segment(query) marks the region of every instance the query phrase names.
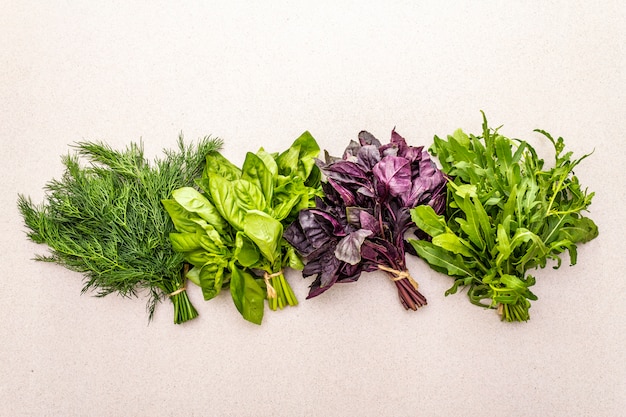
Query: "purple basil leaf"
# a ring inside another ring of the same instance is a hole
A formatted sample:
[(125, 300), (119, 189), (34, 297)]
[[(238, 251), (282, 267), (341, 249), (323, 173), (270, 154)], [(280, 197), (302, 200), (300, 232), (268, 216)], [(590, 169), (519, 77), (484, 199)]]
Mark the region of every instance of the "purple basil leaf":
[(341, 283), (354, 282), (358, 280), (360, 276), (363, 271), (361, 264), (351, 265), (347, 263), (342, 263), (342, 265), (339, 272), (339, 276), (336, 283)]
[(371, 145), (373, 145), (378, 148), (381, 146), (381, 142), (370, 133), (366, 131), (361, 131), (358, 136), (359, 141), (362, 146)]
[(336, 258), (341, 261), (345, 262), (352, 265), (355, 265), (359, 263), (361, 259), (360, 249), (367, 236), (373, 235), (371, 230), (360, 229), (342, 238), (339, 242), (334, 252)]
[(291, 245), (301, 254), (305, 256), (313, 250), (313, 248), (310, 243), (303, 231), (301, 225), (298, 221), (295, 221), (284, 230), (283, 236), (287, 242)]
[(371, 171), (374, 166), (380, 161), (381, 157), (378, 147), (371, 145), (367, 145), (361, 147), (358, 152), (357, 157), (357, 163), (361, 166), (368, 171)]
[(423, 147), (416, 147), (408, 146), (405, 139), (400, 135), (394, 129), (391, 135), (390, 146), (393, 146), (397, 148), (397, 155), (404, 158), (408, 160), (412, 163), (421, 159)]
[(346, 214), (348, 223), (354, 225), (359, 229), (369, 230), (374, 234), (379, 233), (380, 227), (378, 220), (367, 210), (359, 207), (346, 207)]
[(370, 230), (374, 234), (379, 233), (380, 225), (377, 219), (371, 214), (365, 210), (361, 210), (359, 214), (360, 225), (362, 229)]
[[(356, 161), (358, 153), (361, 147), (361, 145), (355, 141), (351, 140), (348, 146), (345, 150), (343, 154), (343, 159), (346, 160), (352, 161)], [(327, 157), (327, 161), (328, 163), (328, 159)]]
[(435, 163), (431, 160), (430, 156), (426, 150), (423, 149), (421, 159), (419, 165), (419, 175), (428, 177), (433, 175), (437, 172), (441, 173), (441, 171), (436, 167)]
[(328, 183), (332, 185), (332, 186), (340, 196), (343, 200), (345, 205), (354, 205), (356, 201), (355, 195), (348, 189), (339, 184), (339, 183), (331, 178), (327, 178)]
[(338, 277), (337, 272), (340, 266), (340, 261), (336, 258), (332, 252), (328, 252), (320, 259), (321, 263), (321, 271), (319, 275), (320, 284), (320, 288), (324, 288), (324, 292), (328, 288), (334, 284)]
[(320, 159), (315, 158), (315, 161), (316, 165), (321, 166), (319, 165), (329, 164), (342, 160), (342, 159), (337, 157), (331, 156), (325, 149), (324, 153), (325, 157), (325, 161), (321, 161)]
[(437, 193), (437, 195), (432, 198), (428, 203), (433, 209), (437, 214), (443, 214), (445, 210), (446, 206), (446, 191), (445, 182), (443, 187), (441, 187), (441, 191)]
[(360, 187), (357, 189), (357, 193), (367, 198), (368, 198), (372, 199), (376, 197), (374, 190), (366, 187)]
[(326, 211), (317, 209), (309, 209), (308, 211), (313, 214), (316, 222), (321, 225), (325, 228), (325, 230), (329, 231), (328, 236), (344, 236), (346, 232), (344, 225), (334, 216), (330, 213)]
[(402, 196), (402, 201), (406, 207), (414, 207), (428, 202), (440, 194), (445, 194), (445, 186), (446, 180), (444, 175), (440, 170), (436, 170), (429, 176), (418, 176), (413, 182), (410, 192)]
[[(298, 226), (290, 226), (285, 237), (305, 258), (304, 277), (315, 275), (307, 298), (312, 298), (324, 292), (336, 283), (356, 281), (362, 272), (378, 270), (381, 265), (401, 271), (406, 269), (405, 253), (406, 247), (404, 237), (407, 231), (415, 226), (410, 216), (410, 208), (420, 204), (430, 204), (438, 214), (445, 210), (446, 179), (423, 147), (412, 147), (393, 129), (389, 143), (384, 145), (370, 133), (363, 131), (359, 133), (359, 142), (351, 141), (340, 159), (325, 153), (325, 162), (315, 160), (324, 177), (322, 186), (325, 196), (316, 200), (316, 209), (308, 209), (310, 214), (299, 219)], [(406, 291), (400, 295), (405, 307), (414, 309), (415, 304)]]
[(379, 197), (386, 199), (389, 195), (394, 196), (400, 196), (408, 192), (411, 187), (411, 171), (409, 161), (401, 157), (395, 156), (385, 156), (380, 162), (373, 167), (372, 171), (377, 181), (376, 186)]
[(318, 248), (327, 242), (332, 235), (334, 229), (333, 225), (326, 222), (320, 222), (319, 219), (312, 210), (301, 210), (298, 215), (298, 220), (307, 239), (314, 248)]
[(389, 156), (399, 156), (398, 152), (399, 154), (397, 145), (393, 144), (390, 143), (383, 146), (379, 149), (379, 151), (382, 157)]
[(329, 178), (331, 178), (350, 184), (358, 184), (365, 185), (370, 182), (365, 170), (367, 167), (364, 168), (355, 162), (342, 160), (331, 164), (320, 166), (321, 171)]

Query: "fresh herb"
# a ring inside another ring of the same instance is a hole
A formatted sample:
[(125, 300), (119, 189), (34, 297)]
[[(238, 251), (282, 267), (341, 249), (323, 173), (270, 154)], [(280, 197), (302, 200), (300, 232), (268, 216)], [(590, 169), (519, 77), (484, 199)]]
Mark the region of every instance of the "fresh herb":
[[(136, 296), (141, 289), (149, 291), (148, 312), (151, 320), (157, 303), (164, 298), (170, 298), (174, 307), (174, 322), (178, 324), (197, 317), (197, 312), (190, 302), (185, 289), (183, 256), (173, 251), (167, 235), (173, 230), (173, 225), (161, 204), (161, 200), (169, 196), (174, 189), (193, 183), (194, 178), (201, 173), (205, 154), (220, 149), (222, 142), (217, 139), (206, 138), (194, 146), (185, 146), (181, 135), (178, 142), (179, 151), (164, 151), (167, 157), (155, 160), (152, 166), (145, 158), (142, 144), (131, 143), (124, 151), (117, 151), (102, 143), (82, 142), (75, 145), (76, 153), (63, 157), (65, 172), (60, 180), (53, 180), (46, 185), (46, 203), (35, 206), (29, 198), (19, 194), (18, 205), (29, 232), (28, 237), (35, 242), (48, 244), (51, 254), (37, 256), (37, 260), (57, 263), (69, 269), (83, 273), (86, 280), (82, 293), (93, 290), (101, 297), (115, 292), (125, 297)], [(81, 165), (81, 156), (89, 164)]]
[(437, 214), (429, 207), (418, 207), (412, 210), (412, 217), (419, 228), (432, 237), (432, 241), (422, 240), (410, 240), (417, 253), (433, 268), (454, 277), (454, 285), (445, 294), (455, 293), (460, 286), (467, 286), (469, 299), (474, 304), (489, 308), (496, 308), (505, 321), (525, 321), (529, 319), (530, 300), (538, 299), (529, 289), (535, 282), (535, 277), (526, 274), (529, 269), (546, 266), (548, 260), (556, 260), (555, 269), (561, 266), (560, 254), (567, 250), (572, 265), (576, 263), (577, 244), (586, 242), (598, 236), (598, 228), (591, 219), (579, 214), (588, 208), (594, 194), (583, 190), (573, 170), (588, 154), (572, 161), (572, 152), (564, 153), (564, 138), (555, 139), (546, 132), (539, 130), (553, 144), (555, 151), (554, 168), (544, 168), (544, 162), (529, 143), (504, 137), (495, 129), (490, 129), (483, 113), (483, 136), (466, 135), (459, 129), (445, 140), (435, 137), (431, 152), (439, 157), (443, 171), (452, 179), (448, 184), (448, 205), (445, 217)]
[(264, 300), (266, 296), (271, 310), (299, 303), (283, 274), (284, 267), (302, 269), (303, 264), (291, 245), (282, 238), (284, 225), (293, 221), (299, 211), (313, 206), (315, 195), (321, 195), (319, 169), (315, 164), (315, 159), (319, 154), (319, 146), (309, 133), (305, 132), (283, 153), (271, 154), (262, 149), (255, 153), (248, 152), (242, 168), (238, 168), (217, 151), (207, 155), (206, 166), (201, 179), (197, 181), (202, 193), (188, 186), (174, 191), (171, 199), (162, 201), (179, 232), (169, 234), (175, 250), (183, 254), (193, 267), (186, 276), (202, 288), (205, 299), (209, 300), (218, 295), (223, 287), (229, 287), (234, 304), (245, 320), (261, 325), (264, 312)]
[(426, 303), (426, 299), (417, 289), (417, 285), (406, 270), (405, 251), (405, 233), (414, 226), (408, 209), (421, 204), (428, 204), (437, 214), (445, 209), (445, 179), (423, 147), (412, 147), (394, 130), (389, 144), (384, 145), (370, 133), (363, 131), (359, 134), (359, 143), (352, 140), (341, 158), (331, 157), (326, 153), (326, 162), (316, 161), (327, 181), (323, 185), (325, 197), (317, 200), (317, 207), (301, 211), (297, 220), (285, 231), (285, 239), (293, 245), (307, 262), (302, 275), (316, 277), (310, 288), (308, 298), (314, 297), (329, 289), (333, 284), (358, 280), (362, 272), (384, 270), (395, 283), (401, 301), (405, 308), (415, 310)]

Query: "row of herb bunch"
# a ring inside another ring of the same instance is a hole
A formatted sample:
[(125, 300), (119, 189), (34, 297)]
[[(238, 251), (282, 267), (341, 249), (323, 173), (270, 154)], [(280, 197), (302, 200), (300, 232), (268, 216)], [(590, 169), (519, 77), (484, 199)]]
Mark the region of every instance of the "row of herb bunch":
[[(528, 321), (530, 301), (538, 298), (529, 290), (536, 280), (528, 271), (551, 263), (557, 269), (561, 264), (561, 254), (567, 250), (572, 266), (577, 260), (576, 246), (598, 236), (596, 223), (581, 214), (589, 208), (593, 195), (582, 188), (573, 170), (587, 155), (573, 160), (571, 152), (564, 153), (564, 140), (539, 130), (554, 146), (554, 163), (548, 169), (528, 141), (507, 138), (488, 126), (484, 113), (482, 134), (468, 135), (459, 129), (445, 139), (435, 136), (430, 152), (422, 146), (411, 146), (394, 130), (386, 145), (364, 130), (348, 144), (340, 158), (321, 152), (312, 134), (305, 132), (284, 152), (271, 153), (261, 148), (256, 153), (248, 152), (240, 168), (220, 154), (221, 140), (206, 138), (194, 146), (186, 146), (180, 137), (178, 152), (170, 151), (151, 165), (144, 157), (142, 145), (131, 144), (125, 151), (116, 151), (102, 143), (78, 143), (76, 155), (63, 158), (66, 170), (62, 178), (47, 184), (47, 202), (37, 206), (22, 194), (17, 201), (32, 240), (50, 246), (50, 254), (36, 259), (55, 262), (85, 274), (85, 291), (95, 289), (99, 295), (137, 296), (140, 289), (147, 289), (151, 295), (148, 305), (151, 318), (157, 302), (168, 297), (174, 305), (174, 323), (182, 323), (198, 316), (187, 295), (190, 281), (201, 288), (206, 301), (227, 290), (242, 318), (260, 325), (267, 305), (272, 311), (299, 303), (284, 275), (286, 267), (302, 271), (303, 277), (314, 277), (307, 299), (318, 296), (337, 283), (356, 282), (364, 272), (381, 271), (395, 284), (401, 304), (412, 311), (427, 304), (406, 264), (406, 253), (419, 256), (433, 269), (454, 278), (448, 295), (464, 287), (472, 304), (497, 311), (505, 321)], [(81, 166), (78, 156), (89, 159)]]

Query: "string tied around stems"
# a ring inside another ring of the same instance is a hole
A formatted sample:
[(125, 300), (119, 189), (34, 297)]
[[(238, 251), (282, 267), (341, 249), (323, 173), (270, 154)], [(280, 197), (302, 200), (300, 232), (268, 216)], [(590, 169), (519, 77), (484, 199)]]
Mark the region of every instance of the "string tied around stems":
[(184, 291), (186, 291), (186, 286), (183, 285), (182, 287), (176, 290), (169, 294), (168, 295), (170, 298), (174, 296), (183, 292)]
[(189, 264), (185, 263), (183, 267), (182, 275), (183, 279), (183, 282), (181, 283), (181, 287), (174, 291), (168, 294), (169, 299), (170, 298), (185, 291), (186, 291), (186, 275), (189, 270)]
[(398, 270), (388, 267), (384, 265), (377, 265), (378, 269), (382, 270), (389, 273), (393, 275), (390, 279), (395, 282), (406, 278), (411, 284), (416, 291), (418, 288), (418, 283), (415, 281), (407, 270), (403, 271)]
[(272, 278), (277, 277), (283, 274), (282, 270), (277, 272), (270, 274), (266, 272), (264, 274), (264, 279), (267, 289), (267, 294), (268, 298), (272, 298), (273, 299), (277, 298), (277, 293), (275, 289), (270, 282), (271, 277)]

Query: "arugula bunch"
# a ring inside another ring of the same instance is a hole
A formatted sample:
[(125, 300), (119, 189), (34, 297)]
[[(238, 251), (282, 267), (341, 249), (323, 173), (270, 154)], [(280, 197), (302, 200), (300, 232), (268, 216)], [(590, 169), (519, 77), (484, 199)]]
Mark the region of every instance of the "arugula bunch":
[(302, 275), (316, 277), (310, 288), (308, 299), (324, 292), (336, 283), (357, 281), (362, 272), (382, 270), (394, 281), (401, 301), (405, 308), (414, 310), (426, 304), (426, 299), (417, 289), (417, 284), (406, 270), (405, 251), (405, 233), (414, 226), (408, 209), (426, 203), (437, 214), (445, 209), (445, 177), (422, 147), (411, 147), (394, 129), (389, 143), (384, 145), (370, 133), (363, 131), (359, 133), (359, 142), (351, 141), (341, 158), (326, 156), (325, 162), (317, 161), (326, 181), (322, 186), (326, 197), (317, 200), (316, 207), (301, 211), (297, 220), (285, 231), (285, 239), (293, 245), (307, 262)]
[(417, 253), (434, 269), (454, 277), (454, 284), (445, 294), (455, 293), (460, 286), (467, 286), (470, 301), (476, 305), (497, 309), (505, 321), (525, 321), (529, 319), (530, 300), (538, 299), (530, 290), (536, 279), (526, 271), (538, 267), (544, 268), (549, 260), (556, 260), (555, 269), (561, 266), (560, 255), (567, 249), (572, 266), (577, 260), (576, 244), (588, 242), (598, 235), (597, 225), (589, 218), (580, 214), (589, 207), (594, 194), (583, 190), (573, 170), (588, 154), (572, 161), (572, 152), (564, 153), (564, 140), (560, 137), (556, 140), (545, 131), (536, 130), (550, 140), (555, 150), (554, 168), (546, 168), (533, 147), (525, 141), (509, 139), (499, 134), (497, 129), (490, 129), (483, 113), (483, 136), (466, 135), (459, 129), (445, 140), (435, 136), (431, 152), (439, 157), (443, 170), (451, 179), (448, 184), (448, 204), (445, 216), (439, 215), (426, 205), (412, 210), (412, 217), (418, 227), (430, 236), (432, 240), (409, 240)]
[(46, 202), (35, 206), (29, 197), (19, 195), (18, 204), (31, 240), (48, 245), (51, 250), (51, 255), (37, 256), (37, 260), (57, 263), (67, 268), (83, 273), (86, 280), (83, 291), (95, 290), (98, 297), (116, 293), (126, 297), (137, 296), (139, 291), (146, 290), (150, 293), (147, 309), (151, 320), (158, 301), (168, 297), (174, 305), (174, 322), (178, 324), (197, 317), (197, 312), (190, 302), (185, 290), (184, 257), (173, 251), (168, 236), (175, 228), (161, 204), (161, 200), (168, 197), (177, 188), (193, 184), (196, 177), (202, 172), (205, 154), (220, 149), (222, 140), (205, 138), (194, 146), (186, 146), (181, 135), (178, 141), (178, 151), (165, 150), (165, 158), (155, 160), (152, 166), (145, 158), (142, 144), (131, 143), (125, 150), (117, 151), (102, 143), (94, 142), (81, 142), (75, 146), (77, 153), (63, 157), (65, 172), (60, 180), (53, 180), (46, 185)]
[(248, 152), (241, 170), (218, 152), (212, 152), (207, 155), (205, 168), (202, 177), (196, 181), (202, 192), (190, 187), (184, 187), (174, 191), (171, 199), (162, 201), (179, 232), (170, 234), (172, 245), (193, 266), (187, 273), (187, 278), (202, 288), (204, 298), (208, 300), (218, 295), (223, 287), (229, 287), (234, 304), (245, 320), (261, 325), (264, 312), (264, 298), (268, 299), (269, 307), (274, 310), (299, 303), (283, 274), (284, 267), (302, 269), (303, 263), (292, 247), (283, 238), (283, 226), (293, 221), (299, 211), (313, 206), (315, 196), (321, 195), (320, 183), (321, 173), (315, 162), (320, 150), (315, 139), (306, 131), (283, 153), (269, 153), (262, 149), (255, 153)]

